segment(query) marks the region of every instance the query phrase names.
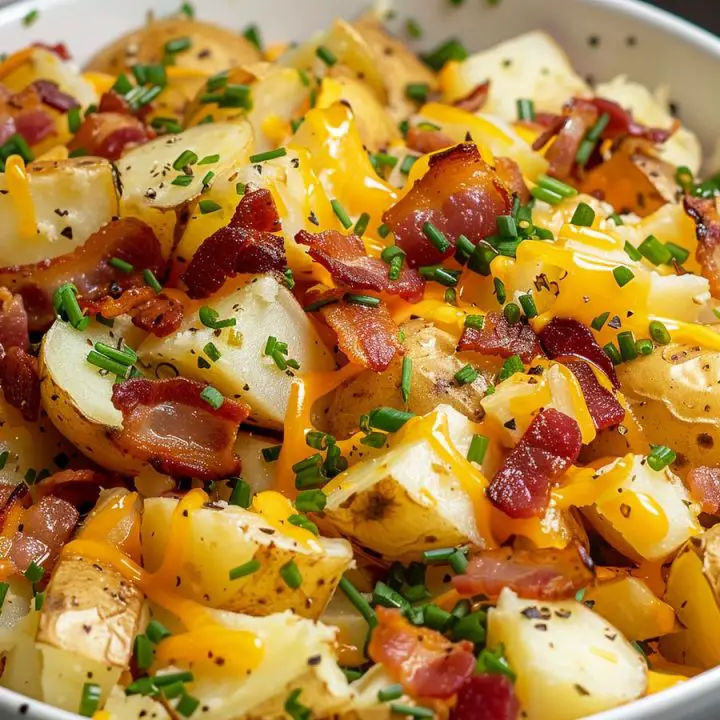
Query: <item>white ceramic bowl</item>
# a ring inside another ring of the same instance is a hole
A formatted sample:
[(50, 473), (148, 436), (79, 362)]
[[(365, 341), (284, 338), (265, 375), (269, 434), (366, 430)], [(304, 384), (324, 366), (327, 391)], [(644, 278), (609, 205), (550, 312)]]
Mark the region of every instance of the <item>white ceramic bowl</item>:
[[(407, 16), (418, 19), (424, 30), (421, 46), (429, 47), (451, 36), (459, 37), (470, 50), (478, 50), (537, 27), (550, 32), (568, 52), (577, 70), (601, 82), (623, 73), (651, 88), (666, 85), (684, 123), (698, 133), (708, 157), (715, 151), (720, 103), (713, 81), (720, 75), (720, 40), (690, 24), (637, 0), (501, 0), (495, 7), (485, 0), (468, 0), (458, 8), (446, 0), (385, 0), (382, 6), (397, 11), (390, 25), (400, 31)], [(178, 10), (180, 0), (25, 0), (0, 9), (0, 51), (13, 52), (34, 41), (65, 42), (80, 64), (107, 42), (143, 23), (150, 8), (159, 16)], [(252, 22), (259, 24), (266, 42), (299, 40), (326, 26), (334, 16), (351, 17), (367, 8), (369, 0), (194, 0), (198, 17), (240, 29)], [(712, 720), (720, 719), (720, 667), (671, 690), (595, 717), (594, 720)], [(0, 718), (20, 716), (42, 720), (70, 720), (76, 716), (0, 688)], [(26, 29), (21, 20), (33, 9), (39, 10), (38, 20)]]

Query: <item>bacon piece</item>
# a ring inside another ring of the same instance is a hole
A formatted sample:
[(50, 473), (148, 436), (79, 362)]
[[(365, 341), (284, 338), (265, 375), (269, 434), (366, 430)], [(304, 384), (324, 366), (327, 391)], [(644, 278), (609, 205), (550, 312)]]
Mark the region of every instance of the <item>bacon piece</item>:
[(130, 314), (134, 325), (158, 337), (164, 337), (176, 331), (181, 326), (184, 315), (184, 307), (181, 301), (169, 297), (164, 293), (157, 295), (152, 288), (146, 286), (127, 289), (117, 298), (109, 296), (98, 301), (80, 302), (81, 306), (88, 309), (91, 314), (99, 315), (107, 319), (112, 319), (124, 314)]
[(572, 105), (569, 110), (564, 123), (553, 143), (547, 151), (545, 155), (550, 164), (548, 174), (561, 179), (566, 179), (571, 175), (579, 148), (587, 133), (594, 125), (598, 117), (598, 112), (593, 105)]
[(561, 362), (570, 369), (580, 385), (587, 407), (595, 427), (599, 431), (617, 425), (622, 422), (625, 416), (625, 410), (611, 391), (601, 385), (590, 364), (582, 360), (570, 360), (562, 359)]
[(552, 408), (541, 410), (532, 422), (518, 444), (508, 456), (494, 477), (487, 491), (487, 495), (493, 504), (508, 516), (515, 519), (522, 518), (542, 517), (547, 509), (552, 483), (561, 477), (576, 460), (582, 446), (582, 436), (577, 422), (572, 418)]
[(539, 334), (540, 343), (547, 356), (551, 359), (566, 357), (576, 357), (586, 360), (595, 365), (605, 373), (612, 382), (614, 387), (619, 388), (619, 384), (612, 361), (597, 342), (590, 328), (578, 321), (570, 318), (553, 318)]
[(61, 91), (57, 83), (47, 80), (35, 80), (32, 84), (39, 96), (42, 103), (62, 113), (67, 113), (71, 108), (80, 107), (80, 104), (75, 98), (68, 94)]
[(585, 98), (574, 98), (571, 105), (579, 107), (593, 107), (599, 117), (604, 114), (609, 114), (610, 120), (602, 134), (602, 138), (614, 140), (619, 138), (628, 136), (643, 139), (654, 144), (661, 144), (667, 141), (676, 129), (669, 130), (648, 127), (634, 120), (631, 112), (624, 109), (617, 102), (599, 97), (589, 99)]
[(411, 302), (419, 302), (423, 297), (425, 282), (416, 270), (404, 267), (397, 281), (388, 278), (388, 265), (378, 258), (372, 258), (367, 255), (364, 244), (360, 238), (354, 235), (346, 235), (334, 230), (313, 234), (300, 230), (295, 237), (296, 242), (309, 246), (310, 257), (327, 269), (338, 284), (353, 290), (372, 290), (399, 296)]
[(146, 460), (160, 472), (177, 476), (190, 476), (205, 480), (216, 480), (238, 474), (241, 460), (232, 452), (239, 425), (249, 415), (249, 408), (243, 404), (226, 398), (217, 410), (200, 396), (207, 385), (179, 377), (166, 380), (133, 379), (114, 386), (112, 399), (114, 406), (123, 413), (123, 428), (115, 434), (115, 442), (140, 460)]
[(462, 110), (472, 113), (480, 112), (486, 104), (489, 96), (490, 88), (490, 79), (476, 86), (468, 95), (453, 102), (454, 106)]
[(64, 61), (68, 61), (72, 59), (72, 57), (66, 45), (61, 42), (54, 44), (49, 44), (42, 42), (33, 42), (31, 46), (41, 48), (54, 53)]
[(558, 135), (565, 125), (567, 118), (565, 115), (559, 115), (547, 113), (536, 113), (535, 124), (545, 129), (535, 140), (531, 146), (533, 150), (538, 151), (542, 150), (554, 137)]
[(309, 294), (309, 300), (313, 302), (331, 300), (332, 302), (321, 307), (319, 311), (327, 324), (337, 334), (339, 347), (351, 362), (378, 372), (385, 371), (397, 354), (403, 352), (403, 348), (398, 339), (398, 330), (385, 303), (381, 301), (378, 307), (369, 307), (343, 300), (343, 291), (332, 290)]
[(445, 699), (452, 697), (472, 674), (475, 664), (472, 642), (466, 641), (453, 643), (440, 633), (429, 628), (412, 626), (397, 610), (376, 607), (378, 623), (372, 634), (367, 653), (375, 663), (381, 663), (396, 682), (400, 682), (407, 693), (415, 697)]
[(520, 550), (507, 547), (494, 550), (482, 550), (470, 560), (465, 574), (453, 577), (453, 586), (461, 596), (483, 594), (495, 599), (504, 588), (508, 587), (523, 598), (542, 600), (559, 600), (572, 598), (581, 589), (588, 586), (594, 579), (593, 562), (580, 543), (572, 543), (563, 549), (551, 548)]
[(92, 113), (86, 116), (76, 134), (68, 144), (68, 150), (73, 151), (83, 150), (86, 154), (105, 158), (114, 161), (119, 159), (125, 151), (138, 145), (143, 144), (156, 137), (155, 132), (133, 116), (116, 112)]
[[(413, 267), (437, 263), (452, 255), (456, 238), (462, 233), (475, 243), (497, 232), (497, 216), (509, 214), (512, 208), (512, 194), (496, 172), (482, 158), (475, 144), (465, 143), (453, 147), (444, 152), (431, 156), (427, 173), (415, 183), (412, 189), (382, 216), (395, 235), (397, 244), (406, 252), (409, 265)], [(450, 246), (445, 252), (439, 251), (426, 236), (423, 229), (428, 221), (444, 234)]]
[(523, 362), (528, 363), (534, 358), (542, 353), (537, 337), (530, 327), (522, 323), (510, 324), (502, 313), (490, 312), (486, 314), (482, 330), (470, 327), (465, 327), (458, 345), (458, 351), (474, 351), (484, 355), (498, 355), (503, 358), (507, 358), (513, 355), (519, 355)]
[(422, 154), (426, 154), (440, 151), (453, 145), (454, 141), (440, 130), (429, 130), (420, 128), (416, 126), (409, 129), (406, 138), (406, 143), (409, 148)]
[(20, 483), (15, 485), (4, 483), (0, 483), (0, 529), (5, 537), (10, 537), (15, 531), (6, 526), (13, 510), (18, 506), (25, 508), (30, 506), (31, 498), (28, 491), (28, 486), (24, 483)]
[(256, 273), (281, 272), (286, 266), (283, 237), (271, 234), (282, 229), (272, 196), (267, 189), (247, 190), (228, 225), (218, 230), (205, 240), (195, 253), (182, 278), (188, 288), (188, 295), (194, 299), (208, 297), (220, 289), (227, 279), (242, 273)]
[(716, 198), (704, 198), (686, 195), (684, 201), (684, 207), (686, 212), (696, 224), (696, 234), (698, 242), (696, 253), (696, 258), (702, 269), (703, 274), (709, 281), (712, 294), (716, 297), (720, 297), (720, 214), (718, 210)]
[(55, 120), (50, 116), (46, 110), (39, 108), (19, 115), (15, 118), (15, 131), (23, 137), (32, 147), (56, 132)]
[(44, 106), (38, 91), (33, 85), (29, 85), (19, 93), (13, 93), (4, 87), (0, 85), (0, 139), (3, 143), (16, 133), (21, 135), (30, 145), (34, 145), (49, 136), (56, 133), (55, 121), (48, 109)]
[(491, 675), (487, 674), (473, 676), (467, 679), (458, 692), (455, 706), (450, 715), (450, 720), (517, 720), (520, 707), (515, 691), (513, 683), (507, 676), (497, 674)]
[(39, 502), (43, 497), (52, 496), (62, 499), (80, 510), (89, 510), (96, 504), (101, 490), (118, 487), (129, 487), (126, 479), (119, 475), (86, 469), (80, 470), (67, 469), (54, 474), (43, 479), (38, 483), (32, 486), (31, 491), (34, 501)]
[[(31, 331), (42, 331), (47, 329), (55, 317), (52, 302), (54, 292), (65, 283), (73, 283), (84, 298), (93, 299), (105, 297), (113, 290), (121, 291), (130, 287), (145, 284), (141, 272), (147, 268), (160, 276), (165, 266), (160, 245), (152, 229), (139, 219), (128, 217), (110, 222), (91, 235), (85, 243), (74, 251), (56, 258), (29, 265), (0, 268), (0, 285), (23, 297)], [(107, 261), (114, 257), (124, 260), (136, 269), (131, 273), (127, 274), (109, 265)]]
[(0, 287), (0, 348), (8, 349), (14, 347), (18, 347), (28, 352), (30, 346), (28, 328), (28, 318), (21, 295), (12, 295), (6, 288)]
[(531, 201), (531, 194), (525, 183), (519, 164), (510, 158), (504, 157), (498, 157), (494, 159), (496, 172), (514, 194), (518, 196), (523, 205)]
[(29, 354), (20, 347), (12, 347), (5, 351), (0, 348), (0, 387), (8, 404), (18, 409), (26, 421), (31, 422), (38, 421), (40, 410), (40, 383), (37, 359)]
[(700, 466), (692, 469), (688, 474), (686, 480), (690, 493), (694, 500), (700, 503), (702, 512), (712, 515), (720, 515), (720, 468), (716, 467)]
[(22, 528), (14, 535), (9, 556), (19, 572), (24, 572), (32, 561), (43, 567), (47, 578), (59, 555), (62, 548), (69, 539), (79, 519), (79, 513), (71, 504), (57, 497), (49, 496), (43, 498), (23, 513), (21, 521)]

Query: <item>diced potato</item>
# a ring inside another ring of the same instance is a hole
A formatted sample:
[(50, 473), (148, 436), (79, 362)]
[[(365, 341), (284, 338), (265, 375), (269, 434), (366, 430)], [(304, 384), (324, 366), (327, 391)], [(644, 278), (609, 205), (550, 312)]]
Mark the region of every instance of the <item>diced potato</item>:
[(369, 628), (367, 622), (357, 610), (344, 593), (339, 591), (335, 593), (319, 620), (326, 625), (337, 629), (337, 649), (340, 665), (354, 667), (362, 665), (368, 662), (364, 650), (368, 638)]
[(416, 418), (394, 437), (390, 449), (378, 457), (362, 461), (339, 476), (324, 488), (327, 496), (326, 516), (347, 536), (389, 559), (418, 559), (426, 549), (471, 543), (481, 546), (485, 544), (487, 527), (478, 527), (478, 520), (485, 514), (484, 479), (465, 458), (473, 435), (473, 424), (451, 407), (442, 405), (425, 418)]
[(40, 371), (42, 406), (55, 427), (83, 453), (104, 467), (131, 475), (137, 474), (145, 465), (112, 442), (111, 431), (122, 427), (122, 414), (112, 403), (113, 376), (86, 362), (88, 354), (97, 341), (116, 346), (122, 337), (129, 347), (136, 346), (143, 333), (129, 323), (116, 320), (113, 329), (91, 320), (86, 330), (79, 332), (68, 323), (57, 320), (43, 338), (40, 355)]
[[(482, 401), (488, 382), (482, 374), (473, 383), (459, 386), (453, 377), (466, 363), (455, 353), (456, 338), (428, 322), (418, 319), (404, 324), (401, 328), (405, 335), (404, 345), (406, 357), (411, 360), (412, 373), (407, 410), (419, 415), (433, 411), (440, 403), (447, 404), (474, 421), (480, 420), (483, 416)], [(384, 373), (362, 372), (345, 383), (332, 394), (328, 410), (323, 419), (328, 431), (337, 437), (346, 437), (358, 431), (360, 416), (379, 406), (390, 406), (400, 409), (406, 408), (400, 390), (402, 363), (401, 359), (396, 359)]]
[[(584, 508), (583, 512), (600, 534), (613, 546), (627, 556), (638, 561), (647, 560), (653, 561), (667, 559), (685, 542), (700, 529), (697, 519), (698, 509), (692, 502), (681, 480), (667, 468), (660, 471), (652, 470), (643, 455), (629, 455), (625, 460), (617, 460), (599, 469), (596, 474), (595, 484), (604, 483), (598, 490), (592, 506)], [(603, 483), (603, 475), (607, 475), (607, 481)]]
[[(239, 166), (243, 165), (252, 151), (253, 137), (251, 126), (247, 122), (204, 124), (173, 135), (165, 136), (139, 146), (124, 155), (117, 165), (122, 186), (121, 215), (138, 217), (152, 227), (159, 239), (165, 255), (169, 255), (175, 241), (174, 234), (178, 220), (177, 212), (199, 197), (203, 189), (203, 179), (208, 171), (215, 172), (210, 189), (204, 193), (204, 198), (218, 202), (218, 198), (228, 197), (229, 178)], [(217, 155), (218, 161), (195, 168), (189, 185), (173, 185), (173, 180), (185, 172), (172, 166), (184, 151), (194, 152), (200, 160)], [(231, 184), (236, 205), (235, 184)]]
[(675, 631), (675, 613), (672, 607), (658, 598), (643, 580), (621, 572), (615, 578), (598, 584), (587, 591), (584, 600), (591, 603), (592, 610), (616, 626), (627, 639), (639, 641), (658, 637)]
[[(627, 76), (621, 75), (609, 82), (599, 84), (596, 89), (597, 96), (613, 100), (632, 112), (635, 119), (639, 122), (649, 126), (670, 129), (675, 121), (670, 112), (665, 91), (659, 91), (654, 95), (643, 85), (629, 81)], [(680, 127), (673, 134), (669, 140), (658, 148), (659, 155), (667, 162), (675, 166), (687, 166), (696, 174), (700, 169), (702, 158), (702, 149), (697, 136), (686, 128)]]
[(83, 245), (90, 235), (118, 215), (118, 196), (111, 162), (100, 158), (78, 158), (58, 161), (38, 161), (27, 166), (37, 230), (37, 234), (29, 239), (20, 235), (18, 206), (12, 195), (6, 192), (5, 174), (0, 174), (0, 213), (5, 221), (0, 226), (0, 266), (33, 264), (68, 253)]
[[(222, 505), (195, 510), (189, 517), (184, 564), (178, 572), (180, 589), (190, 597), (209, 607), (257, 615), (264, 615), (289, 609), (304, 617), (319, 617), (343, 574), (353, 561), (351, 546), (344, 540), (314, 537), (309, 531), (295, 527), (285, 520), (280, 523), (238, 507)], [(166, 552), (172, 515), (178, 500), (167, 498), (148, 498), (145, 503), (142, 532), (145, 566), (151, 571), (158, 568)], [(295, 591), (286, 585), (280, 574), (280, 568), (291, 560), (295, 562), (302, 576), (302, 586)], [(254, 559), (262, 564), (257, 573), (233, 580), (229, 578), (229, 571)]]
[(491, 78), (490, 93), (483, 112), (497, 115), (510, 122), (517, 120), (516, 101), (521, 98), (534, 101), (536, 111), (541, 112), (559, 113), (566, 102), (574, 96), (587, 96), (590, 92), (588, 85), (575, 71), (563, 49), (546, 32), (534, 31), (519, 36), (476, 54), (459, 63), (450, 61), (441, 72), (440, 80), (445, 100), (451, 102), (466, 96), (480, 84)]
[(675, 610), (684, 630), (661, 639), (661, 651), (670, 661), (710, 669), (720, 664), (720, 637), (709, 629), (714, 628), (720, 619), (720, 526), (715, 526), (700, 536), (691, 539), (674, 560), (668, 578), (665, 599)]
[(614, 708), (643, 696), (647, 687), (647, 667), (643, 658), (625, 639), (618, 630), (580, 603), (573, 601), (546, 601), (524, 600), (506, 588), (500, 596), (496, 608), (490, 610), (488, 620), (488, 646), (493, 647), (502, 644), (509, 664), (517, 675), (516, 689), (526, 720), (574, 720)]
[(158, 720), (170, 720), (171, 716), (162, 703), (149, 696), (137, 695), (126, 695), (124, 691), (120, 686), (116, 686), (110, 693), (108, 698), (104, 705), (103, 709), (109, 716), (111, 720)]
[[(290, 292), (271, 275), (261, 276), (243, 276), (236, 282), (229, 282), (214, 296), (208, 299), (206, 304), (212, 306), (222, 318), (236, 317), (237, 325), (218, 334), (202, 324), (197, 315), (188, 316), (179, 330), (170, 337), (160, 339), (149, 336), (137, 350), (142, 362), (151, 366), (167, 363), (174, 365), (182, 376), (210, 383), (227, 396), (240, 399), (250, 405), (252, 421), (267, 427), (280, 427), (284, 420), (293, 375), (280, 370), (271, 358), (263, 354), (269, 335), (287, 343), (290, 357), (298, 361), (301, 375), (308, 372), (333, 370), (335, 366), (333, 359), (305, 313)], [(222, 357), (207, 368), (198, 368), (198, 358), (203, 356), (203, 349), (208, 342), (214, 342)]]
[(261, 450), (278, 445), (278, 441), (251, 432), (241, 431), (238, 435), (234, 448), (234, 453), (241, 458), (242, 466), (242, 477), (248, 482), (255, 493), (273, 489), (276, 479), (276, 463), (265, 461)]

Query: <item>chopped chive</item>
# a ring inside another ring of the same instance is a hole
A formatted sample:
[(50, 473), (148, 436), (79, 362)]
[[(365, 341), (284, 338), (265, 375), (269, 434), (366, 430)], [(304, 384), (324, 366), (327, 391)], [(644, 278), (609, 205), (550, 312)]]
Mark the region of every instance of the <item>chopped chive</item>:
[(361, 215), (355, 225), (353, 232), (356, 236), (362, 237), (367, 229), (370, 219), (370, 215), (364, 211)]
[(159, 688), (155, 685), (153, 677), (143, 676), (134, 681), (127, 686), (124, 693), (129, 696), (135, 695), (150, 696), (155, 696), (159, 694)]
[(240, 566), (233, 568), (229, 571), (229, 579), (234, 580), (248, 576), (256, 572), (260, 569), (261, 565), (260, 561), (256, 559), (253, 559)]
[(422, 35), (422, 27), (416, 19), (412, 18), (408, 18), (405, 24), (406, 31), (409, 36), (414, 39), (419, 39)]
[(642, 255), (637, 248), (635, 248), (628, 240), (624, 244), (624, 250), (630, 259), (634, 261), (639, 261), (642, 259)]
[(320, 45), (316, 50), (316, 56), (321, 59), (323, 63), (329, 67), (334, 66), (338, 61), (338, 60), (334, 53), (328, 48), (326, 46)]
[(134, 266), (126, 261), (116, 257), (113, 257), (108, 260), (108, 265), (109, 265), (123, 272), (128, 274), (134, 272)]
[(228, 502), (229, 505), (236, 506), (246, 509), (250, 507), (252, 500), (252, 490), (249, 484), (243, 479), (238, 477), (229, 479), (234, 483)]
[(261, 453), (265, 462), (273, 462), (277, 461), (280, 455), (282, 448), (282, 444), (272, 446), (261, 449)]
[(378, 691), (377, 698), (379, 702), (387, 702), (401, 698), (405, 693), (401, 684), (394, 684), (382, 689)]
[(33, 561), (32, 560), (23, 574), (33, 585), (39, 583), (42, 579), (45, 573), (45, 569)]
[(437, 605), (430, 603), (424, 607), (424, 623), (426, 626), (443, 633), (453, 621), (453, 617), (451, 613), (438, 607)]
[(404, 402), (407, 404), (410, 395), (412, 380), (412, 359), (407, 355), (403, 357), (401, 376), (401, 392)]
[(398, 592), (384, 582), (377, 582), (373, 592), (373, 601), (376, 606), (379, 605), (383, 607), (405, 610), (409, 609), (410, 603)]
[(165, 52), (172, 55), (188, 50), (191, 46), (191, 38), (186, 36), (184, 37), (175, 38), (166, 42), (164, 46)]
[(178, 171), (183, 170), (187, 166), (197, 163), (198, 159), (197, 154), (190, 150), (185, 150), (176, 159), (173, 164), (173, 168)]
[(387, 224), (383, 224), (378, 227), (377, 231), (379, 236), (384, 239), (385, 238), (391, 233), (389, 226)]
[(342, 299), (347, 303), (354, 304), (374, 308), (379, 307), (380, 303), (380, 299), (372, 296), (349, 293), (346, 293)]
[(522, 295), (518, 297), (518, 301), (522, 307), (523, 311), (528, 319), (538, 316), (538, 311), (534, 300), (531, 294), (529, 292), (528, 294)]
[(311, 303), (303, 307), (304, 312), (313, 312), (318, 310), (328, 305), (334, 304), (338, 302), (338, 298), (331, 297), (329, 298), (324, 298)]
[(87, 362), (94, 366), (125, 379), (129, 378), (132, 371), (132, 367), (126, 363), (116, 361), (94, 350), (88, 352)]
[(337, 199), (332, 199), (331, 204), (332, 208), (335, 214), (345, 229), (349, 229), (353, 225), (352, 221), (349, 216), (340, 203)]
[(42, 608), (46, 595), (46, 591), (35, 592), (34, 599), (34, 609), (39, 612)]
[(449, 287), (444, 294), (444, 302), (451, 305), (456, 306), (457, 304), (457, 292), (454, 287)]
[(250, 156), (249, 161), (251, 164), (255, 164), (283, 157), (287, 155), (287, 151), (286, 148), (277, 148), (277, 149), (268, 151)]
[(473, 255), (476, 247), (465, 235), (460, 235), (456, 240), (456, 252), (468, 258)]
[(649, 324), (649, 331), (652, 338), (658, 345), (668, 345), (671, 341), (671, 337), (665, 325), (659, 321), (651, 321)]
[(482, 330), (484, 326), (484, 315), (466, 315), (464, 322), (464, 327), (468, 328), (472, 328), (478, 330)]
[(203, 352), (214, 362), (217, 362), (221, 358), (221, 354), (214, 343), (208, 342), (203, 348)]
[(137, 361), (137, 354), (130, 348), (126, 346), (121, 350), (101, 342), (95, 344), (94, 349), (99, 353), (126, 366), (135, 364)]
[(475, 462), (481, 465), (483, 461), (489, 446), (490, 440), (486, 435), (474, 434), (467, 454), (468, 461)]
[(409, 174), (412, 168), (417, 161), (419, 157), (412, 155), (406, 155), (402, 162), (400, 166), (400, 172), (405, 175)]
[(396, 432), (402, 428), (414, 415), (414, 413), (406, 412), (388, 407), (380, 407), (371, 410), (368, 416), (368, 423), (369, 427), (386, 432)]
[(98, 684), (92, 683), (84, 683), (82, 690), (81, 699), (78, 711), (78, 714), (85, 717), (92, 717), (93, 715), (98, 709), (101, 697), (101, 688)]
[(676, 453), (670, 448), (666, 446), (654, 446), (647, 458), (648, 465), (655, 471), (660, 471), (677, 460), (676, 459)]
[(607, 321), (610, 316), (610, 312), (606, 312), (599, 315), (592, 320), (591, 326), (594, 330), (599, 331), (601, 330)]
[(294, 560), (291, 560), (280, 568), (280, 575), (285, 584), (292, 589), (298, 589), (302, 583), (302, 576)]
[(535, 109), (533, 100), (529, 99), (521, 99), (523, 98), (517, 100), (517, 113), (519, 121), (529, 121), (531, 122), (535, 120)]
[(200, 700), (186, 693), (181, 696), (180, 700), (175, 707), (175, 711), (180, 715), (184, 717), (190, 717), (196, 711), (200, 704)]
[(68, 129), (70, 133), (75, 134), (79, 129), (82, 123), (81, 116), (81, 108), (78, 106), (71, 108), (68, 112), (67, 116), (68, 124)]
[(400, 715), (410, 718), (425, 719), (435, 718), (435, 714), (433, 710), (429, 708), (417, 706), (412, 706), (401, 704), (396, 704), (394, 703), (390, 705), (390, 709), (393, 714)]
[(673, 256), (669, 249), (664, 245), (654, 236), (650, 235), (638, 247), (639, 252), (654, 265), (670, 264)]
[(162, 692), (163, 696), (167, 699), (170, 700), (178, 698), (184, 694), (185, 694), (185, 684), (181, 682), (177, 682), (170, 685), (163, 687)]
[(435, 227), (435, 225), (430, 222), (425, 222), (423, 225), (423, 233), (433, 245), (440, 253), (445, 253), (452, 246), (443, 233)]
[(151, 287), (156, 294), (160, 294), (162, 291), (162, 287), (151, 269), (143, 269), (143, 277), (146, 284)]
[(531, 195), (538, 200), (543, 201), (553, 206), (558, 205), (562, 202), (563, 198), (562, 196), (544, 187), (538, 185), (531, 189)]
[(497, 378), (497, 382), (502, 382), (513, 375), (524, 371), (524, 365), (521, 359), (518, 355), (513, 355), (505, 360)]
[(207, 199), (199, 200), (198, 204), (201, 214), (209, 214), (217, 211), (221, 209), (221, 206), (217, 202)]
[(188, 671), (177, 671), (179, 672), (165, 673), (161, 675), (155, 675), (152, 679), (154, 683), (157, 687), (165, 687), (177, 682), (189, 683), (194, 681), (194, 676), (192, 672)]
[(426, 102), (430, 92), (430, 86), (426, 83), (410, 83), (406, 86), (405, 91), (406, 97), (417, 102), (422, 103)]
[(506, 300), (506, 290), (503, 281), (498, 278), (494, 278), (493, 282), (494, 284), (494, 293), (496, 297), (499, 304), (504, 304)]
[(678, 264), (682, 265), (688, 258), (690, 253), (687, 249), (676, 244), (671, 242), (666, 242), (664, 245), (665, 247), (670, 253), (673, 259), (677, 261)]
[(218, 312), (210, 306), (202, 306), (199, 311), (199, 318), (202, 324), (207, 327), (213, 329), (222, 329), (228, 327), (235, 327), (237, 322), (235, 318), (231, 318), (220, 320)]
[(461, 386), (473, 383), (479, 376), (478, 372), (471, 364), (467, 364), (455, 373), (454, 378), (457, 383)]
[(209, 171), (202, 179), (201, 183), (205, 192), (208, 189), (215, 175), (214, 171)]
[(462, 574), (466, 571), (468, 564), (467, 558), (464, 552), (457, 548), (454, 553), (449, 557), (448, 561), (451, 567), (456, 574)]
[(223, 395), (215, 388), (211, 386), (206, 386), (200, 394), (200, 397), (211, 406), (214, 410), (218, 410), (223, 405), (225, 400)]
[(8, 450), (6, 450), (1, 453), (0, 454), (0, 470), (4, 469), (10, 454)]
[(168, 637), (170, 637), (172, 634), (164, 625), (157, 620), (153, 619), (148, 624), (146, 630), (146, 634), (148, 638), (152, 643), (157, 644)]
[(125, 74), (120, 74), (116, 79), (111, 89), (121, 95), (125, 95), (134, 88), (130, 81)]
[(509, 324), (516, 324), (520, 322), (522, 313), (519, 306), (514, 303), (508, 303), (503, 310), (503, 313), (506, 319)]
[(146, 670), (150, 668), (154, 659), (154, 655), (153, 644), (145, 634), (136, 635), (134, 647), (135, 662), (139, 670)]
[(292, 467), (293, 472), (298, 473), (310, 468), (318, 466), (322, 461), (322, 457), (318, 452), (294, 464)]
[[(427, 54), (422, 57), (423, 61), (432, 69), (439, 72), (445, 64), (451, 60), (460, 62), (464, 60), (469, 56), (468, 52), (459, 40), (453, 38), (446, 41)], [(450, 0), (455, 4), (460, 4), (461, 0)]]
[(10, 587), (9, 583), (5, 582), (0, 582), (0, 615), (4, 604), (5, 600)]
[(366, 446), (371, 447), (377, 449), (381, 448), (385, 445), (387, 441), (387, 437), (384, 433), (378, 432), (369, 432), (365, 437), (361, 438), (360, 443)]
[(635, 344), (635, 348), (638, 355), (642, 356), (646, 356), (652, 354), (654, 348), (653, 343), (650, 339), (638, 339)]
[(183, 187), (188, 187), (192, 182), (194, 178), (192, 175), (179, 175), (171, 181), (172, 185)]
[(628, 268), (623, 266), (619, 266), (613, 269), (613, 274), (617, 284), (619, 287), (623, 287), (629, 283), (634, 277), (634, 273)]
[(304, 515), (300, 514), (293, 514), (288, 517), (288, 521), (290, 524), (308, 531), (317, 536), (319, 536), (319, 531), (317, 525)]
[(557, 179), (547, 175), (541, 175), (538, 179), (538, 185), (564, 198), (571, 198), (576, 196), (578, 192), (574, 187)]
[(622, 363), (622, 357), (619, 351), (615, 345), (611, 342), (610, 342), (603, 346), (604, 351), (608, 356), (614, 365), (616, 366)]
[(595, 218), (595, 211), (587, 203), (581, 202), (578, 205), (570, 221), (574, 226), (591, 227)]
[(694, 177), (692, 171), (686, 166), (680, 166), (676, 168), (675, 177), (675, 181), (685, 193), (689, 193), (693, 189), (694, 183)]
[(418, 268), (419, 273), (428, 280), (438, 282), (438, 283), (447, 287), (452, 287), (457, 285), (460, 273), (459, 271), (449, 270), (440, 265), (435, 265), (431, 266), (425, 266)]
[(501, 237), (508, 238), (518, 238), (518, 232), (515, 220), (511, 215), (501, 215), (496, 218), (499, 233)]
[(306, 490), (299, 493), (296, 498), (295, 503), (295, 507), (302, 512), (322, 512), (326, 507), (327, 497), (323, 491), (315, 489), (316, 490)]
[(617, 341), (621, 356), (623, 361), (628, 362), (636, 359), (637, 355), (633, 333), (629, 331), (625, 331), (617, 334)]
[(442, 548), (438, 549), (434, 549), (423, 551), (423, 561), (429, 564), (436, 564), (449, 563), (449, 559), (455, 552), (457, 548)]
[(313, 431), (308, 432), (305, 438), (306, 444), (313, 449), (324, 451), (331, 445), (336, 444), (336, 438), (330, 434), (320, 431), (313, 430)]
[(398, 162), (398, 158), (390, 154), (378, 152), (370, 155), (370, 160), (376, 171), (380, 171), (386, 168), (393, 169)]
[(262, 43), (259, 29), (257, 25), (252, 24), (247, 26), (243, 32), (243, 36), (253, 45), (259, 50), (262, 50)]

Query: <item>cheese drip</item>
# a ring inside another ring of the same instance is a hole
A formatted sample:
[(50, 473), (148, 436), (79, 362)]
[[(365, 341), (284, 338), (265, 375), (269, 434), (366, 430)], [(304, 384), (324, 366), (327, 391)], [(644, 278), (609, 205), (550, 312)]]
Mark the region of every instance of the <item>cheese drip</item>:
[(12, 155), (6, 160), (5, 173), (5, 180), (7, 189), (18, 217), (18, 228), (21, 239), (32, 239), (37, 233), (37, 226), (34, 206), (30, 188), (30, 184), (24, 160), (18, 155)]

